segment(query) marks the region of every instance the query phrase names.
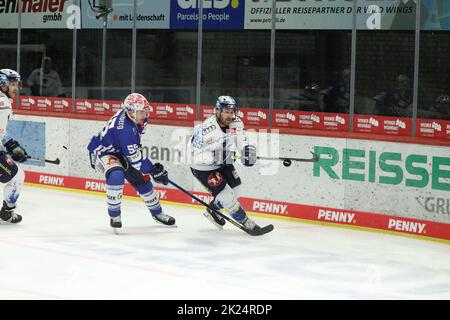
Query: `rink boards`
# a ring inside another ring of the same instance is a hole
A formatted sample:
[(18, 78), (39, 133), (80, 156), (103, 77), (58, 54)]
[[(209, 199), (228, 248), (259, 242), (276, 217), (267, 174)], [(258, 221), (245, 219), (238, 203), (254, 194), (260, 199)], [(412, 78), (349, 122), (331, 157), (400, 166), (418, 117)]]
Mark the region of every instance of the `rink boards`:
[[(251, 140), (257, 145), (259, 155), (308, 158), (311, 150), (321, 155), (318, 163), (293, 163), (288, 168), (278, 161), (261, 161), (250, 169), (236, 162), (237, 170), (243, 181), (241, 201), (247, 211), (271, 217), (327, 224), (412, 235), (419, 237), (450, 240), (450, 161), (448, 147), (368, 140), (307, 136), (291, 134), (279, 134), (275, 131), (261, 130), (249, 132)], [(45, 124), (45, 154), (48, 159), (61, 158), (60, 165), (45, 164), (45, 166), (23, 165), (27, 173), (26, 181), (33, 184), (102, 193), (105, 187), (101, 176), (90, 168), (86, 146), (90, 138), (102, 128), (104, 121), (100, 121), (18, 115), (15, 120), (40, 122)], [(151, 160), (162, 162), (168, 170), (172, 180), (207, 200), (211, 198), (193, 178), (189, 168), (189, 151), (186, 146), (193, 128), (159, 125), (150, 125), (143, 139), (143, 145)], [(193, 205), (193, 201), (176, 189), (157, 187), (161, 200)], [(129, 196), (138, 196), (129, 185), (124, 193)], [(63, 152), (62, 145), (69, 147)]]

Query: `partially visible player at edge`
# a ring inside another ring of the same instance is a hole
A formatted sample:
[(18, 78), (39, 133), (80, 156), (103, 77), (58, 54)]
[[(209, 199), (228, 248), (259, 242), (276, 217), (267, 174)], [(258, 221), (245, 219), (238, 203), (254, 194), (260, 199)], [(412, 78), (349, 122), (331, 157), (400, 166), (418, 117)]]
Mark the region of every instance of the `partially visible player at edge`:
[(15, 213), (16, 206), (23, 184), (25, 177), (25, 173), (15, 162), (24, 162), (28, 159), (28, 155), (24, 149), (18, 142), (8, 135), (7, 130), (8, 123), (12, 115), (12, 100), (19, 92), (21, 85), (21, 77), (16, 71), (9, 69), (0, 69), (0, 137), (1, 141), (0, 148), (0, 182), (5, 184), (4, 191), (4, 198), (2, 207), (0, 211), (0, 222), (17, 224), (22, 221), (22, 216)]
[[(193, 174), (200, 182), (214, 197), (211, 206), (217, 210), (225, 208), (232, 218), (250, 230), (261, 228), (254, 221), (249, 218), (238, 200), (240, 196), (239, 191), (241, 184), (241, 180), (233, 164), (236, 152), (240, 153), (241, 162), (246, 166), (253, 166), (256, 162), (256, 147), (250, 144), (244, 128), (243, 122), (237, 117), (237, 107), (235, 99), (229, 96), (220, 96), (216, 102), (214, 115), (195, 127), (190, 143), (192, 158), (191, 170)], [(204, 215), (219, 228), (223, 228), (225, 220), (208, 208)]]
[(175, 226), (175, 218), (163, 213), (157, 194), (150, 180), (150, 174), (156, 182), (168, 185), (168, 174), (161, 163), (153, 163), (142, 155), (141, 135), (144, 134), (148, 119), (149, 103), (145, 97), (137, 93), (132, 93), (126, 97), (122, 104), (123, 109), (117, 112), (106, 124), (101, 132), (92, 138), (87, 148), (90, 154), (91, 167), (105, 175), (106, 181), (107, 204), (111, 228), (122, 228), (121, 215), (121, 202), (125, 178), (137, 190), (155, 220), (160, 223), (171, 226)]

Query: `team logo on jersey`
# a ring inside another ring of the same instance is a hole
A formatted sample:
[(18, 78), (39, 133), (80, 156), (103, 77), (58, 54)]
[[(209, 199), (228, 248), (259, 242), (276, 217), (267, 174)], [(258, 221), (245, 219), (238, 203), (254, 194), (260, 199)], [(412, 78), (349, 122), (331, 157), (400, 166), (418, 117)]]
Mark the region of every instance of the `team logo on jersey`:
[(208, 182), (209, 186), (213, 187), (217, 187), (219, 185), (223, 182), (223, 177), (221, 173), (216, 171), (216, 172), (211, 173), (208, 178)]
[(206, 135), (211, 132), (212, 132), (217, 129), (216, 124), (215, 126), (214, 124), (210, 126), (203, 129), (202, 131), (202, 135)]

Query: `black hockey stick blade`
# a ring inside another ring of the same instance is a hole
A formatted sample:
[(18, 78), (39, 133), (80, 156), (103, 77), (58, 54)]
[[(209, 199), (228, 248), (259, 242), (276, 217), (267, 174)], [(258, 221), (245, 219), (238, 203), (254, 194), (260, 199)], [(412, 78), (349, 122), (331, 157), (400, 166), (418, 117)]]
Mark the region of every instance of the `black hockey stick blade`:
[(50, 163), (58, 165), (60, 164), (60, 159), (58, 158), (54, 160), (44, 159), (36, 157), (30, 156), (28, 154), (27, 158), (33, 160), (44, 162)]
[(68, 150), (68, 148), (67, 147), (63, 145), (62, 147), (63, 149), (59, 157), (54, 160), (45, 159), (37, 157), (35, 157), (27, 155), (27, 158), (30, 159), (42, 162), (45, 162), (57, 165), (61, 164), (60, 163), (60, 159), (59, 159), (62, 155), (63, 152)]
[(200, 199), (174, 182), (169, 179), (169, 183), (198, 202), (199, 203), (206, 207), (210, 209), (223, 218), (240, 229), (253, 236), (257, 236), (265, 234), (273, 230), (275, 226), (271, 225), (271, 224), (261, 228), (251, 230), (245, 227), (222, 213)]
[(214, 210), (216, 214), (218, 214), (237, 227), (241, 229), (250, 235), (254, 236), (258, 236), (263, 235), (270, 232), (274, 230), (274, 226), (271, 224), (265, 226), (260, 228), (254, 229), (249, 229), (240, 224), (234, 220), (222, 214), (221, 212)]
[(259, 228), (255, 230), (254, 228), (253, 230), (245, 229), (249, 231), (246, 231), (246, 232), (253, 236), (258, 236), (263, 235), (270, 232), (274, 230), (274, 226), (271, 224), (268, 225), (260, 228)]
[(60, 159), (58, 158), (54, 160), (51, 160), (45, 159), (45, 162), (54, 164), (59, 165), (60, 163)]

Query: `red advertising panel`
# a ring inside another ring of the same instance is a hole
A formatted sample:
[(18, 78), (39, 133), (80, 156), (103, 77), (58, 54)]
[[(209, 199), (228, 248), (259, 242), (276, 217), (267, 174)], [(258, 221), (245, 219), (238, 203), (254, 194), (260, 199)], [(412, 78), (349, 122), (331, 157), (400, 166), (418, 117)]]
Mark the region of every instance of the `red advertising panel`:
[(260, 108), (239, 108), (238, 111), (238, 117), (242, 120), (245, 125), (264, 126), (268, 126), (269, 124), (269, 111), (268, 109)]
[(74, 110), (75, 113), (91, 114), (98, 115), (110, 115), (114, 114), (117, 110), (121, 108), (121, 101), (99, 100), (75, 99), (75, 103)]
[(70, 98), (51, 98), (53, 102), (53, 111), (56, 112), (70, 113), (72, 110), (72, 99)]
[(195, 114), (196, 106), (192, 104), (180, 104), (168, 103), (150, 102), (150, 117), (158, 119), (183, 120), (195, 120)]
[(316, 112), (297, 111), (289, 110), (274, 110), (272, 116), (273, 122), (273, 126), (278, 127), (283, 127), (305, 129), (330, 130), (333, 131), (348, 131), (349, 114), (339, 114)]
[(450, 138), (450, 121), (443, 120), (423, 119), (417, 119), (416, 126), (416, 134), (418, 137), (439, 138)]
[(355, 115), (354, 118), (353, 132), (367, 133), (382, 134), (402, 136), (411, 136), (411, 130), (412, 122), (411, 118), (395, 117), (378, 116), (364, 115)]

